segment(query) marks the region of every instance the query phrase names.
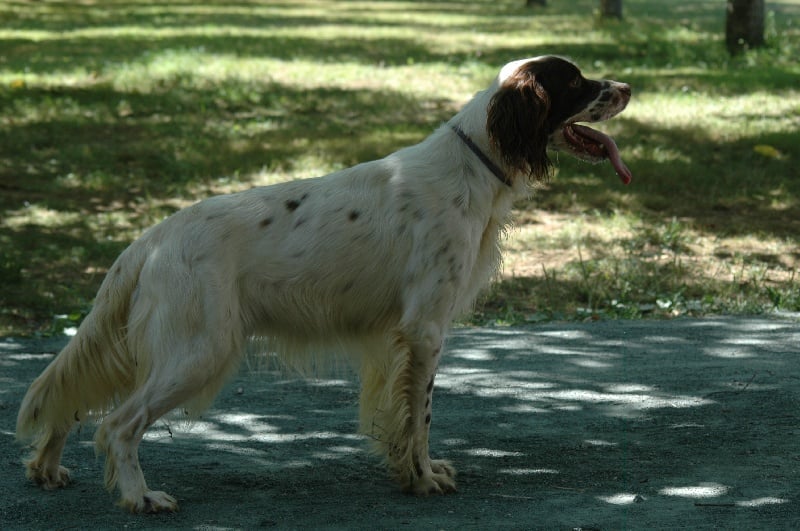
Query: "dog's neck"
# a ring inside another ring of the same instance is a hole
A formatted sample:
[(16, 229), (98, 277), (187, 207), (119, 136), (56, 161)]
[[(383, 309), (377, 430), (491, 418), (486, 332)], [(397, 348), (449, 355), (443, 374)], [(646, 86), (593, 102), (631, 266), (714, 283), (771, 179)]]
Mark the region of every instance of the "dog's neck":
[(507, 186), (511, 187), (512, 183), (504, 171), (487, 156), (472, 140), (458, 125), (451, 124), (452, 129), (464, 143), (481, 161), (495, 176), (500, 181)]

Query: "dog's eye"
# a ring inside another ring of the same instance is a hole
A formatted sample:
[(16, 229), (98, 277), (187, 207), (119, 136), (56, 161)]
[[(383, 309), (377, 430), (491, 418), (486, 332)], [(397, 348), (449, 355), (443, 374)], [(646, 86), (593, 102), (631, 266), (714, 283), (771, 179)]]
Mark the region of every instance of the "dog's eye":
[(582, 78), (579, 76), (575, 78), (569, 83), (569, 88), (578, 88), (581, 86), (582, 82)]

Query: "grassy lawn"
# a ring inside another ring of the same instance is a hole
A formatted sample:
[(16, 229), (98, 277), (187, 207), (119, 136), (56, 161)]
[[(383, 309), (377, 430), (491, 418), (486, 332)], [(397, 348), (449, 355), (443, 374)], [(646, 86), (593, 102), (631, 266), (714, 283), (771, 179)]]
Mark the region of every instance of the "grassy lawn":
[(0, 4), (0, 335), (49, 334), (75, 323), (86, 313), (108, 266), (141, 231), (177, 209), (212, 194), (320, 174), (382, 156), (425, 137), (487, 83), (507, 60), (547, 53), (570, 56), (589, 77), (610, 77), (633, 84), (634, 97), (626, 113), (604, 127), (615, 136), (635, 179), (629, 187), (621, 186), (609, 165), (591, 166), (561, 156), (553, 181), (517, 207), (515, 228), (509, 235), (503, 270), (468, 321), (510, 323), (551, 319), (637, 317), (800, 310), (800, 61), (800, 0), (768, 1), (767, 47), (731, 60), (724, 50), (724, 2), (625, 0), (625, 22), (596, 20), (596, 0), (552, 1), (546, 9), (524, 9), (524, 1), (354, 1), (336, 0), (165, 2), (138, 0), (91, 2), (2, 0)]

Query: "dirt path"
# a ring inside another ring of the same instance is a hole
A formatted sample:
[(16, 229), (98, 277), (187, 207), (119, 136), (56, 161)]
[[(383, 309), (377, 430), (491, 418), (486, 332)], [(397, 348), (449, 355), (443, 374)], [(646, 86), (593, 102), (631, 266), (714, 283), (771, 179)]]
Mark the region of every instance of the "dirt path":
[(258, 527), (396, 529), (788, 529), (800, 526), (800, 325), (796, 319), (717, 319), (544, 325), (528, 328), (463, 329), (453, 332), (437, 381), (431, 453), (451, 459), (459, 470), (459, 493), (424, 500), (400, 494), (356, 432), (358, 385), (348, 380), (301, 381), (276, 374), (244, 370), (221, 394), (213, 408), (192, 428), (161, 423), (149, 433), (139, 453), (149, 486), (168, 491), (180, 501), (181, 512), (165, 515), (129, 515), (113, 505), (114, 497), (102, 488), (102, 459), (95, 458), (88, 428), (70, 438), (63, 463), (71, 469), (74, 483), (58, 492), (45, 492), (26, 482), (19, 461), (24, 452), (12, 440), (17, 407), (28, 384), (44, 367), (60, 343), (0, 341), (0, 529), (137, 528), (253, 529)]

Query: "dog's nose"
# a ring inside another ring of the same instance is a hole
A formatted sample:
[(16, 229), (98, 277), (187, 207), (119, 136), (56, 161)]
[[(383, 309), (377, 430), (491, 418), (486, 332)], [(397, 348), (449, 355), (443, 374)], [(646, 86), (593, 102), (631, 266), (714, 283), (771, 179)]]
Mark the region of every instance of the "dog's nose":
[(618, 90), (623, 94), (629, 97), (631, 96), (631, 88), (629, 84), (623, 83), (619, 83)]

